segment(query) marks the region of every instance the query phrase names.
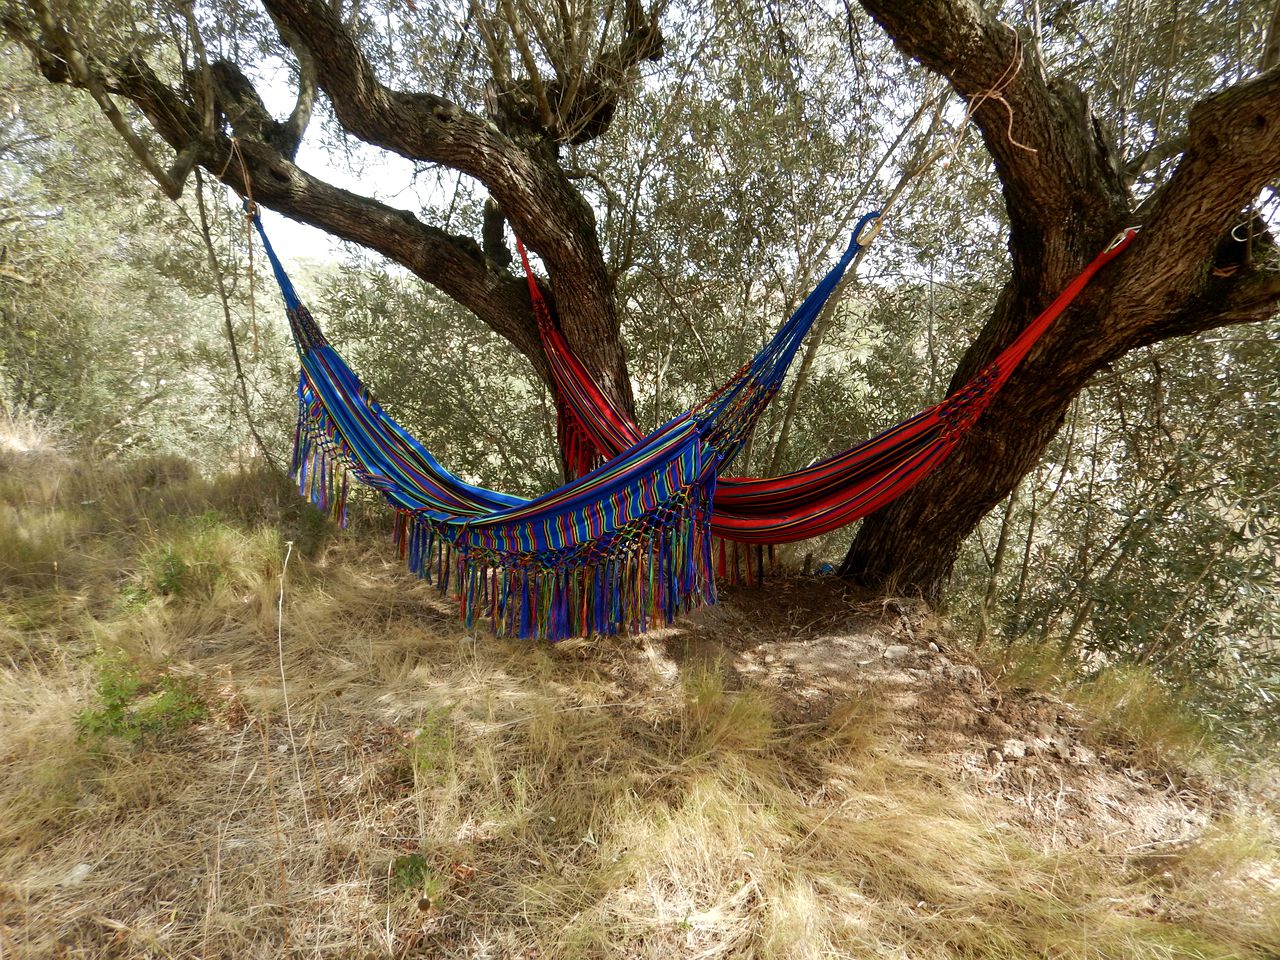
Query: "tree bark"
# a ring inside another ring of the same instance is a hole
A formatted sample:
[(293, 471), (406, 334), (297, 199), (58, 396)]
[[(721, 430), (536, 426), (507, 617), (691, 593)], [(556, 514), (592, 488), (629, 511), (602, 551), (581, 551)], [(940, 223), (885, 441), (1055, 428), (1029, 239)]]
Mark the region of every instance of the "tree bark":
[[(48, 0), (29, 0), (31, 15), (1, 14), (0, 26), (29, 50), (46, 79), (90, 90), (118, 127), (125, 122), (109, 97), (128, 98), (188, 167), (194, 162), (257, 203), (384, 254), (469, 309), (530, 359), (537, 373), (553, 388), (524, 279), (510, 272), (507, 260), (487, 256), (480, 242), (423, 224), (415, 215), (333, 186), (300, 169), (292, 160), (313, 107), (316, 85), (325, 93), (345, 130), (374, 145), (414, 160), (442, 164), (480, 180), (503, 215), (548, 268), (549, 295), (566, 336), (603, 389), (626, 411), (634, 406), (611, 275), (605, 264), (592, 208), (563, 171), (557, 157), (562, 134), (578, 142), (604, 133), (621, 89), (605, 89), (592, 76), (602, 70), (618, 72), (661, 53), (662, 39), (652, 18), (635, 17), (620, 46), (601, 51), (595, 64), (582, 64), (592, 96), (576, 95), (549, 130), (523, 109), (525, 91), (519, 84), (494, 92), (487, 116), (478, 115), (434, 94), (393, 90), (381, 83), (366, 56), (331, 4), (313, 0), (265, 0), (283, 41), (298, 54), (302, 79), (296, 108), (284, 122), (273, 119), (242, 69), (226, 60), (205, 66), (210, 82), (182, 87), (165, 83), (144, 59), (133, 54), (112, 62), (95, 59), (92, 44), (56, 15)], [(147, 152), (145, 164), (169, 196), (179, 195), (186, 173), (165, 171)], [(216, 103), (200, 102), (204, 88), (210, 88)]]
[[(1049, 331), (946, 462), (896, 502), (867, 518), (852, 543), (840, 572), (873, 587), (941, 599), (962, 543), (985, 514), (1006, 497), (1039, 459), (1060, 426), (1071, 400), (1095, 373), (1135, 347), (1238, 322), (1256, 322), (1272, 316), (1280, 299), (1280, 277), (1257, 266), (1259, 257), (1233, 257), (1228, 236), (1249, 203), (1280, 170), (1280, 73), (1272, 70), (1201, 101), (1192, 111), (1180, 161), (1171, 178), (1145, 207), (1141, 234), (1124, 256), (1105, 269), (1076, 303)], [(944, 76), (969, 102), (1002, 184), (1010, 225), (1011, 275), (984, 327), (964, 357), (949, 386), (953, 391), (998, 353), (1131, 219), (1135, 206), (1125, 173), (1079, 90), (1065, 82), (1047, 82), (1040, 62), (1014, 31), (968, 0), (862, 0), (903, 52)], [(1211, 268), (1228, 256), (1238, 261), (1229, 276), (1216, 276)]]

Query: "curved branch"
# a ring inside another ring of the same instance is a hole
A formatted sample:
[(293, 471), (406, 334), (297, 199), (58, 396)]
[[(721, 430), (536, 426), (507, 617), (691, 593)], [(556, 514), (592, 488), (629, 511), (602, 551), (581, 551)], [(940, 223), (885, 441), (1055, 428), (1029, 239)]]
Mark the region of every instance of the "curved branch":
[(412, 160), (439, 163), (478, 179), (492, 190), (501, 204), (518, 199), (537, 186), (538, 177), (524, 152), (490, 122), (441, 96), (392, 90), (380, 82), (368, 58), (330, 5), (318, 0), (264, 0), (267, 9), (285, 35), (295, 38), (300, 47), (307, 49), (315, 65), (317, 82), (328, 96), (340, 123), (354, 136)]
[[(1066, 80), (1048, 81), (1033, 45), (1024, 45), (1018, 32), (971, 0), (862, 0), (863, 5), (884, 28), (901, 51), (949, 80), (956, 91), (967, 99), (1002, 184), (1011, 226), (1010, 246), (1014, 253), (1016, 275), (1022, 276), (1024, 266), (1058, 258), (1056, 248), (1072, 245), (1072, 236), (1084, 233), (1083, 247), (1095, 249), (1100, 239), (1116, 230), (1129, 201), (1118, 159), (1095, 128), (1084, 93)], [(1074, 263), (1067, 267), (1068, 276), (1079, 267)], [(1050, 284), (1066, 277), (1050, 277)]]
[(325, 91), (341, 124), (356, 137), (411, 159), (439, 163), (479, 180), (529, 247), (538, 253), (546, 264), (570, 343), (625, 410), (633, 407), (629, 377), (618, 339), (620, 322), (613, 296), (613, 285), (600, 247), (594, 212), (556, 163), (554, 142), (537, 134), (518, 144), (494, 124), (440, 96), (392, 90), (380, 82), (366, 56), (331, 6), (321, 0), (263, 0), (274, 18), (312, 52), (319, 86)]
[(1141, 152), (1126, 165), (1125, 176), (1128, 183), (1132, 184), (1167, 161), (1180, 155), (1186, 148), (1186, 138), (1178, 135)]
[(250, 179), (247, 184), (228, 140), (222, 139), (207, 152), (206, 169), (225, 171), (220, 178), (244, 195), (291, 218), (376, 251), (408, 269), (464, 306), (533, 361), (540, 374), (547, 372), (525, 282), (493, 264), (475, 241), (460, 237), (420, 221), (414, 214), (328, 184), (298, 167), (272, 146), (254, 141), (239, 141), (239, 153), (243, 156)]
[(112, 100), (109, 85), (72, 35), (57, 22), (52, 9), (45, 0), (33, 0), (32, 7), (38, 23), (52, 49), (37, 43), (11, 15), (6, 15), (0, 22), (10, 34), (29, 49), (46, 70), (46, 75), (55, 71), (59, 78), (87, 91), (139, 163), (168, 197), (175, 200), (181, 196), (186, 180), (196, 160), (196, 152), (188, 143), (176, 148), (177, 155), (172, 166), (167, 171)]
[(1280, 299), (1280, 273), (1273, 270), (1259, 270), (1245, 276), (1210, 280), (1202, 292), (1189, 300), (1176, 312), (1142, 330), (1134, 341), (1134, 347), (1148, 346), (1175, 337), (1201, 333), (1224, 326), (1263, 322), (1275, 316)]
[(1250, 273), (1217, 281), (1209, 271), (1216, 250), (1266, 184), (1280, 176), (1280, 69), (1274, 69), (1198, 102), (1191, 110), (1184, 154), (1169, 179), (1154, 198), (1146, 225), (1125, 258), (1125, 268), (1111, 287), (1106, 305), (1111, 337), (1119, 344), (1149, 342), (1154, 330), (1161, 329), (1211, 295), (1227, 300), (1246, 294), (1227, 294), (1238, 286), (1256, 292), (1269, 287)]
[[(105, 92), (129, 99), (140, 110), (156, 132), (182, 156), (188, 156), (237, 191), (289, 217), (378, 252), (400, 264), (466, 307), (528, 357), (544, 380), (549, 376), (525, 284), (488, 259), (476, 242), (423, 223), (415, 215), (324, 182), (294, 164), (278, 142), (278, 125), (266, 112), (256, 91), (238, 68), (224, 61), (214, 66), (220, 105), (238, 134), (238, 153), (233, 153), (232, 140), (222, 134), (206, 135), (203, 112), (162, 81), (140, 57), (108, 64), (87, 60), (87, 68), (100, 78)], [(64, 58), (27, 32), (21, 37), (49, 81), (83, 88), (86, 82), (69, 69)], [(11, 34), (21, 29), (21, 25), (8, 18), (2, 23)]]
[(316, 63), (310, 51), (294, 33), (277, 23), (277, 29), (282, 39), (298, 59), (298, 92), (293, 109), (286, 121), (278, 125), (278, 142), (283, 153), (291, 160), (295, 158), (312, 115), (318, 90)]

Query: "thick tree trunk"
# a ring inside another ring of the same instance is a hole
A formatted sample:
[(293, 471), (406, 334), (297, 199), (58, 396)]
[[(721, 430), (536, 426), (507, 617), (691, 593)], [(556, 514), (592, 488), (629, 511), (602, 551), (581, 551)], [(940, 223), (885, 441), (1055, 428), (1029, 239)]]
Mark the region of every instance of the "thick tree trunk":
[[(902, 498), (863, 521), (842, 566), (842, 575), (881, 589), (941, 598), (964, 539), (1040, 459), (1074, 398), (1095, 372), (1135, 347), (1229, 323), (1258, 321), (1274, 314), (1280, 293), (1277, 274), (1257, 267), (1264, 257), (1244, 256), (1230, 243), (1230, 231), (1259, 190), (1280, 170), (1280, 76), (1274, 69), (1200, 102), (1192, 112), (1176, 171), (1142, 210), (1143, 230), (1128, 251), (1097, 277), (1072, 310), (1057, 321), (947, 461)], [(948, 79), (968, 99), (1002, 183), (1010, 225), (1011, 279), (950, 384), (952, 391), (995, 355), (1125, 225), (1135, 205), (1116, 157), (1078, 90), (1064, 82), (1049, 83), (1035, 54), (1007, 27), (970, 0), (862, 0), (901, 49)]]
[[(1057, 431), (1072, 400), (1083, 384), (1040, 380), (1030, 389), (1015, 390), (1011, 383), (997, 409), (988, 411), (949, 460), (896, 502), (866, 519), (853, 541), (840, 572), (854, 581), (888, 592), (918, 594), (933, 602), (941, 600), (962, 544), (984, 516), (1007, 496), (1042, 457), (1044, 449)], [(1015, 405), (1023, 402), (1034, 405), (1019, 410)]]

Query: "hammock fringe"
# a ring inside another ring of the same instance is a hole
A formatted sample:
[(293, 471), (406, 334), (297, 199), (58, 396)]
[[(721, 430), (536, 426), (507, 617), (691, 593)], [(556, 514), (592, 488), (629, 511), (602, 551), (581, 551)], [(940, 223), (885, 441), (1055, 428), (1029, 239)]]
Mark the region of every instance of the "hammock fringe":
[[(470, 541), (456, 526), (411, 509), (396, 508), (392, 533), (393, 545), (408, 569), (453, 599), (468, 630), (484, 619), (498, 636), (555, 641), (572, 637), (644, 632), (673, 622), (679, 616), (716, 599), (710, 518), (716, 473), (710, 469), (670, 500), (665, 509), (643, 515), (640, 520), (583, 548), (555, 553), (517, 552)], [(301, 495), (345, 527), (350, 453), (322, 403), (311, 402), (305, 382), (299, 388), (300, 403), (292, 469)]]
[(570, 637), (641, 632), (672, 623), (679, 616), (703, 604), (716, 602), (709, 522), (712, 480), (702, 480), (689, 490), (661, 523), (647, 523), (630, 536), (615, 536), (607, 546), (564, 556), (508, 553), (465, 542), (449, 542), (447, 525), (411, 510), (397, 509), (393, 536), (397, 551), (409, 570), (452, 597), (468, 630), (484, 619), (498, 636), (556, 641)]
[(349, 470), (347, 463), (337, 449), (334, 431), (321, 406), (319, 414), (307, 411), (304, 405), (300, 404), (300, 414), (295, 432), (294, 449), (291, 471), (298, 485), (299, 493), (344, 530), (347, 525), (348, 518)]

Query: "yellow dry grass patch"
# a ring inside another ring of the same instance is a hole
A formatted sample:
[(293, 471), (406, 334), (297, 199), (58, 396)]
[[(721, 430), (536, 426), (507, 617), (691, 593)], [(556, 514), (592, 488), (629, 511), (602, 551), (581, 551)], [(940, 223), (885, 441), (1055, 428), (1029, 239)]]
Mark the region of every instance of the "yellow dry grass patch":
[(1113, 666), (1082, 679), (1079, 663), (1054, 646), (1014, 645), (997, 652), (987, 651), (988, 664), (1005, 688), (1044, 690), (1067, 697), (1078, 710), (1094, 742), (1125, 744), (1138, 765), (1177, 769), (1212, 766), (1219, 760), (1217, 746), (1206, 728), (1179, 697), (1159, 682), (1151, 669), (1135, 665)]
[[(247, 521), (207, 513), (216, 496), (189, 496), (190, 510), (159, 517), (149, 497), (115, 493), (121, 524), (91, 516), (78, 549), (101, 560), (117, 550), (114, 576), (87, 571), (80, 592), (57, 594), (66, 615), (30, 611), (30, 590), (5, 593), (4, 641), (14, 655), (0, 674), (0, 944), (4, 957), (707, 957), (1076, 958), (1273, 957), (1280, 948), (1274, 824), (1258, 809), (1158, 862), (1083, 849), (1053, 852), (1013, 821), (1008, 807), (904, 744), (893, 711), (851, 699), (809, 724), (781, 725), (774, 701), (714, 666), (687, 664), (676, 671), (642, 639), (544, 647), (464, 635), (431, 589), (403, 575), (381, 550), (362, 556), (357, 541), (284, 563), (290, 536), (251, 512)], [(198, 725), (132, 746), (77, 737), (75, 716), (95, 698), (100, 650), (192, 680), (208, 708)], [(64, 509), (57, 499), (21, 510)], [(130, 521), (135, 506), (151, 525)]]

